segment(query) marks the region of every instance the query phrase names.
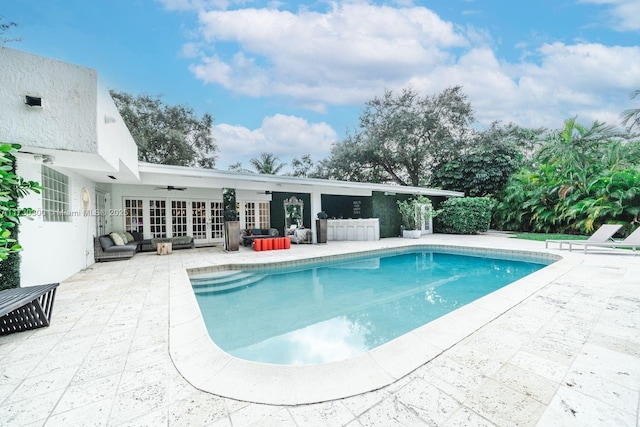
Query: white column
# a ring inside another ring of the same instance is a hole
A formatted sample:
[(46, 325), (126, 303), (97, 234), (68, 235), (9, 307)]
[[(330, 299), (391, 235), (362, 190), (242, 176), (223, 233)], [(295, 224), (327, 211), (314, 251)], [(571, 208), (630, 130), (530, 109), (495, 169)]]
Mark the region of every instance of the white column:
[(321, 198), (321, 192), (314, 189), (311, 194), (310, 212), (311, 216), (311, 226), (313, 237), (313, 243), (316, 244), (317, 242), (317, 238), (316, 221), (318, 212), (322, 211)]

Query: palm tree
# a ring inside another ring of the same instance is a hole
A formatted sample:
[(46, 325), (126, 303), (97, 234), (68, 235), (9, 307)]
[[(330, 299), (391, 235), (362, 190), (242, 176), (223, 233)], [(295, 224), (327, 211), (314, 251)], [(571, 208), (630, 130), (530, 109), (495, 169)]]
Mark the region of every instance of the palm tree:
[[(628, 127), (629, 132), (634, 127), (640, 128), (640, 108), (636, 108), (634, 109), (630, 109), (623, 111), (622, 116), (622, 124)], [(640, 89), (635, 91), (630, 95), (630, 99), (634, 99), (640, 95)]]
[(280, 163), (278, 157), (271, 153), (262, 152), (259, 158), (253, 158), (249, 161), (257, 173), (275, 175), (279, 173), (286, 163)]
[(571, 181), (580, 183), (586, 187), (586, 179), (585, 175), (589, 167), (600, 154), (600, 149), (620, 136), (613, 127), (595, 120), (590, 128), (585, 127), (577, 123), (575, 117), (566, 121), (563, 129), (548, 136), (545, 142), (536, 155), (536, 160), (544, 164), (552, 164), (560, 167), (559, 172)]

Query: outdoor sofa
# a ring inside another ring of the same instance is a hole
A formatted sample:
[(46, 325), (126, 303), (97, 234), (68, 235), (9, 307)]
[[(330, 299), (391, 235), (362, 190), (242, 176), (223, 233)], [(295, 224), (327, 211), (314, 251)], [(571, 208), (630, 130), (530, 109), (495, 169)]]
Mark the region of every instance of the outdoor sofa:
[(243, 244), (244, 247), (251, 246), (254, 240), (259, 239), (271, 237), (279, 237), (279, 232), (276, 228), (260, 229), (254, 228), (256, 229), (244, 229), (240, 230), (240, 233)]
[[(142, 233), (113, 233), (94, 238), (94, 258), (96, 262), (101, 262), (128, 259), (132, 257), (138, 252), (146, 252), (155, 251), (158, 243), (172, 243), (172, 249), (186, 249), (194, 247), (193, 237), (189, 236), (182, 236), (148, 239), (144, 239)], [(118, 235), (123, 242), (118, 241)]]

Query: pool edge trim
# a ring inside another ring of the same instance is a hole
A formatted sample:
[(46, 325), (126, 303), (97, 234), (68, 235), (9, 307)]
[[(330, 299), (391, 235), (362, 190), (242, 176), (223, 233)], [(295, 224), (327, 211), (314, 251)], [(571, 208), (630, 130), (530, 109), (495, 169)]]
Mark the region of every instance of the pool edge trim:
[[(509, 310), (575, 266), (575, 261), (544, 251), (523, 251), (422, 243), (414, 245), (267, 263), (231, 264), (190, 269), (172, 273), (170, 280), (169, 325), (169, 353), (176, 368), (187, 381), (200, 390), (221, 396), (243, 401), (274, 405), (299, 405), (335, 400), (380, 389), (404, 377)], [(477, 254), (487, 256), (496, 255), (537, 258), (556, 261), (533, 273), (431, 322), (361, 355), (345, 360), (316, 365), (288, 366), (265, 364), (238, 359), (221, 350), (209, 336), (189, 280), (189, 274), (226, 269), (258, 268), (265, 265), (297, 265), (383, 253), (391, 253), (419, 249), (434, 249)]]

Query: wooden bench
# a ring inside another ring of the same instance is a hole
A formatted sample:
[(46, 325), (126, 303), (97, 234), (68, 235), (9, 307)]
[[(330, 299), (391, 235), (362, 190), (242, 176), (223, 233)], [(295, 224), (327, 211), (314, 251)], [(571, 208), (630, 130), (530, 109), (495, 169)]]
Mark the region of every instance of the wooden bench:
[(0, 292), (0, 335), (5, 335), (16, 332), (48, 326), (50, 325), (56, 289), (60, 283), (49, 284), (19, 288), (7, 289)]

